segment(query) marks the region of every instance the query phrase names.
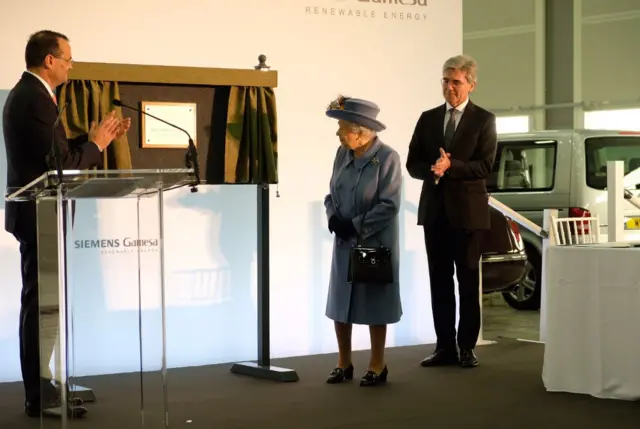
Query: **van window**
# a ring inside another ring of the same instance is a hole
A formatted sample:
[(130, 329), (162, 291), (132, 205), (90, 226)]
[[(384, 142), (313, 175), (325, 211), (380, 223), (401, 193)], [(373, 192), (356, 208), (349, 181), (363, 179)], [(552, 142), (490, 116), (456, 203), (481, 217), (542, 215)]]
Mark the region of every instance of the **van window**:
[(640, 167), (640, 137), (622, 136), (612, 136), (610, 137), (595, 137), (585, 139), (586, 181), (587, 186), (601, 190), (607, 189), (607, 161), (624, 161), (624, 175)]
[(487, 181), (487, 191), (492, 192), (527, 192), (551, 190), (554, 186), (557, 142), (548, 140), (542, 141), (499, 141), (496, 157), (491, 176)]

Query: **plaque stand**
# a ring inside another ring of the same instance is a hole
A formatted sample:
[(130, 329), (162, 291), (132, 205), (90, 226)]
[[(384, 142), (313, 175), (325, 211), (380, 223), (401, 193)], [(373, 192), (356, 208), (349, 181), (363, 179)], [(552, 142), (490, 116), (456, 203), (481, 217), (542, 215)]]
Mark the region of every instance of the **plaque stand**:
[(269, 185), (257, 185), (257, 227), (258, 231), (257, 238), (257, 297), (258, 303), (257, 307), (258, 317), (258, 357), (257, 362), (249, 362), (235, 363), (231, 369), (232, 373), (244, 375), (281, 382), (295, 382), (299, 380), (297, 372), (291, 369), (277, 367), (270, 365), (270, 302), (269, 298), (270, 288), (270, 272), (269, 267), (270, 263), (269, 228)]

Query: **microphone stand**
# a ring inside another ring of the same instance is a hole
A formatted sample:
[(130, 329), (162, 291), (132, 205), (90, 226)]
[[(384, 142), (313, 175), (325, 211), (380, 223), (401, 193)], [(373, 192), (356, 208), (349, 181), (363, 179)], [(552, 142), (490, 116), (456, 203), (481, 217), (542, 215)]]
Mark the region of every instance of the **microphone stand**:
[(194, 143), (190, 135), (188, 140), (189, 144), (187, 151), (185, 154), (185, 164), (186, 168), (193, 168), (195, 177), (195, 182), (190, 189), (192, 193), (198, 192), (196, 186), (200, 184), (200, 174), (199, 167), (198, 154)]
[(185, 164), (186, 168), (193, 168), (195, 177), (195, 180), (191, 188), (191, 192), (194, 193), (198, 191), (197, 187), (200, 183), (200, 173), (197, 150), (193, 141), (190, 135), (187, 131), (180, 127), (149, 113), (131, 106), (126, 105), (117, 99), (113, 99), (112, 101), (115, 106), (124, 107), (141, 113), (179, 130), (185, 133), (188, 138), (188, 148), (185, 157)]

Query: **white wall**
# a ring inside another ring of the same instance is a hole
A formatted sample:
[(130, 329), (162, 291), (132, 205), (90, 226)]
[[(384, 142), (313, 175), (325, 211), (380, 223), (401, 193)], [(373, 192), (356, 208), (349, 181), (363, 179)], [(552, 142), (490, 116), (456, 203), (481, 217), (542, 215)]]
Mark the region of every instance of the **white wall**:
[[(74, 0), (59, 0), (54, 7), (43, 0), (36, 0), (26, 9), (18, 3), (4, 6), (0, 38), (5, 41), (0, 79), (0, 102), (22, 73), (24, 45), (30, 33), (47, 27), (69, 35), (75, 61), (193, 66), (251, 68), (263, 52), (279, 75), (278, 100), (280, 199), (272, 192), (271, 222), (272, 354), (276, 357), (336, 351), (332, 323), (324, 317), (331, 239), (327, 231), (322, 201), (326, 191), (337, 142), (335, 122), (325, 117), (324, 108), (338, 93), (372, 99), (381, 105), (380, 119), (389, 127), (380, 137), (406, 156), (409, 139), (420, 112), (440, 103), (440, 66), (447, 57), (460, 53), (462, 45), (462, 0), (430, 0), (427, 7), (371, 3), (360, 0), (294, 0), (226, 2), (219, 0), (183, 0), (178, 4), (169, 0), (111, 1), (108, 5)], [(167, 267), (169, 365), (175, 367), (255, 358), (255, 189), (243, 186), (207, 188), (194, 195), (179, 191), (167, 197)], [(137, 290), (131, 267), (123, 266), (124, 254), (106, 255), (92, 249), (74, 253), (74, 297), (81, 301), (74, 314), (76, 375), (139, 370), (137, 313), (135, 309)], [(427, 266), (421, 232), (415, 224), (420, 184), (405, 175), (405, 199), (403, 204), (402, 283), (405, 318), (389, 332), (389, 346), (433, 342)], [(12, 237), (0, 232), (0, 380), (19, 380), (17, 329), (20, 281), (18, 249)], [(74, 238), (108, 238), (133, 232), (134, 225), (114, 222), (115, 212), (132, 217), (132, 207), (118, 207), (84, 203), (80, 207)], [(156, 306), (144, 310), (146, 367), (159, 365), (159, 335)], [(368, 348), (368, 334), (363, 327), (355, 332), (355, 347)], [(5, 165), (0, 163), (2, 186), (5, 179)], [(104, 266), (96, 269), (100, 257)]]

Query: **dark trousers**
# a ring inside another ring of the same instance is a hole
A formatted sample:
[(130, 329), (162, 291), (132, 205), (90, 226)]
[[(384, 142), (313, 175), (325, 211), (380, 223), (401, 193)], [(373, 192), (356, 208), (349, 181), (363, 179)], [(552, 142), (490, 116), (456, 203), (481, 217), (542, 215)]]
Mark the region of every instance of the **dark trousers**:
[[(431, 302), (434, 322), (437, 339), (437, 349), (455, 351), (456, 343), (462, 349), (473, 349), (477, 343), (481, 322), (481, 316), (479, 298), (479, 269), (480, 247), (479, 242), (481, 235), (477, 232), (452, 228), (449, 224), (444, 209), (441, 209), (434, 223), (425, 229), (425, 238), (428, 260), (431, 290)], [(458, 281), (460, 304), (458, 332), (456, 337), (455, 319), (456, 315), (456, 304), (454, 284), (454, 263), (456, 276)]]
[[(38, 245), (35, 236), (27, 238), (18, 234), (14, 234), (20, 243), (22, 284), (20, 319), (19, 324), (20, 358), (22, 375), (25, 391), (26, 400), (35, 404), (40, 403), (42, 386), (47, 384), (45, 380), (41, 380), (40, 361), (39, 299), (38, 276)], [(52, 355), (54, 349), (42, 351), (45, 357)]]
[[(25, 391), (26, 400), (33, 404), (40, 404), (44, 394), (46, 400), (57, 394), (49, 379), (43, 378), (41, 371), (40, 356), (42, 355), (47, 364), (52, 356), (56, 344), (50, 341), (48, 350), (40, 350), (40, 326), (41, 318), (39, 304), (39, 282), (37, 220), (34, 206), (34, 211), (25, 211), (23, 219), (13, 234), (20, 244), (22, 285), (20, 318), (19, 323), (19, 335), (21, 370)], [(67, 224), (66, 217), (63, 226), (63, 236), (66, 235)], [(72, 204), (72, 226), (75, 215), (75, 204)]]

